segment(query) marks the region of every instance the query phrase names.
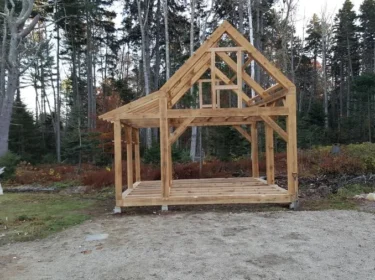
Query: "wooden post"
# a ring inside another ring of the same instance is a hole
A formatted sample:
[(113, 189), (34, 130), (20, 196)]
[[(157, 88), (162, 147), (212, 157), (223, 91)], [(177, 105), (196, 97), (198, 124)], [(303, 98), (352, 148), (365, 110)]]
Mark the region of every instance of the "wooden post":
[(288, 191), (290, 195), (295, 195), (295, 199), (299, 198), (298, 197), (298, 174), (297, 151), (297, 135), (296, 112), (296, 87), (291, 87), (288, 91), (285, 104), (289, 109), (289, 115), (287, 118), (287, 127), (286, 125), (288, 135), (287, 152), (287, 162), (288, 184)]
[[(237, 80), (238, 90), (241, 91), (243, 90), (242, 79), (242, 52), (240, 49), (237, 53)], [(242, 104), (243, 104), (241, 96), (238, 93), (237, 98), (238, 104), (238, 108), (242, 108)]]
[(266, 149), (266, 172), (267, 180), (268, 184), (273, 184), (275, 183), (274, 174), (274, 143), (273, 130), (269, 125), (265, 123), (265, 127)]
[(203, 107), (203, 91), (202, 86), (202, 82), (200, 79), (199, 84), (199, 104), (200, 104), (199, 108), (202, 109)]
[(114, 124), (114, 153), (115, 163), (114, 161), (115, 166), (114, 170), (115, 174), (115, 187), (116, 205), (118, 206), (122, 199), (122, 158), (121, 137), (121, 125), (120, 121), (115, 121)]
[(134, 152), (135, 170), (135, 180), (136, 182), (140, 182), (141, 180), (141, 171), (140, 152), (140, 145), (139, 130), (138, 128), (134, 128), (133, 130), (134, 140)]
[(251, 140), (252, 138), (251, 145), (251, 150), (252, 168), (252, 177), (259, 177), (259, 164), (258, 145), (258, 134), (257, 123), (255, 122), (251, 124)]
[(166, 198), (169, 196), (170, 190), (170, 177), (171, 179), (170, 170), (170, 155), (169, 132), (168, 122), (167, 109), (167, 96), (161, 96), (159, 100), (160, 118), (160, 142), (161, 164), (161, 184), (163, 197)]
[(216, 55), (215, 51), (211, 51), (211, 87), (212, 109), (216, 109), (217, 108), (216, 91)]
[(127, 185), (129, 189), (132, 188), (133, 188), (133, 182), (134, 184), (133, 177), (133, 146), (132, 131), (132, 127), (127, 125), (125, 125), (126, 138), (127, 156)]

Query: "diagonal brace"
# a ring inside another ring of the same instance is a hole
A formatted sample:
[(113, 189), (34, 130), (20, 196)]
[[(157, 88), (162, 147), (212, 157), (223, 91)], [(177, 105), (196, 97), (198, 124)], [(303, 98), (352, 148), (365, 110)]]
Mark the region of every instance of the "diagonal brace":
[(171, 145), (180, 137), (187, 128), (192, 121), (194, 121), (195, 118), (193, 117), (187, 119), (183, 122), (181, 124), (170, 136), (169, 143)]
[(279, 134), (279, 136), (285, 140), (287, 143), (288, 141), (288, 133), (283, 130), (273, 119), (268, 116), (261, 116), (261, 117), (268, 126), (270, 127)]

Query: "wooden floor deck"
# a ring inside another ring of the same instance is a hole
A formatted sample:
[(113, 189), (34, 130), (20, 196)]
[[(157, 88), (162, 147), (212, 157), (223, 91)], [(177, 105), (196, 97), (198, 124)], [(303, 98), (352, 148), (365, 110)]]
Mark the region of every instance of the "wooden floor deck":
[(244, 203), (290, 203), (293, 197), (284, 189), (276, 185), (269, 185), (266, 181), (256, 178), (244, 178), (225, 178), (203, 179), (173, 180), (169, 198), (162, 198), (161, 181), (144, 181), (135, 183), (133, 188), (126, 190), (122, 196), (122, 200), (117, 203), (123, 206), (138, 206), (161, 205), (178, 205), (201, 204), (221, 204)]

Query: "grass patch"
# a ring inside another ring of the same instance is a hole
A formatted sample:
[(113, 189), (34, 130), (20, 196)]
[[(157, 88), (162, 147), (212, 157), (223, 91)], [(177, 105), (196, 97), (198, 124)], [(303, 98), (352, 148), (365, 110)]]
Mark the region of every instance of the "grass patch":
[(96, 199), (79, 195), (72, 196), (68, 195), (50, 194), (10, 194), (0, 196), (0, 246), (12, 242), (33, 240), (39, 238), (43, 238), (51, 234), (65, 229), (71, 226), (79, 224), (91, 217), (85, 210), (93, 209), (96, 202)]
[(352, 198), (356, 195), (366, 193), (375, 192), (375, 186), (368, 184), (354, 184), (352, 185), (348, 185), (344, 187), (340, 188), (336, 194), (331, 194), (326, 198), (307, 200), (303, 202), (303, 210), (359, 210), (358, 203), (359, 202)]

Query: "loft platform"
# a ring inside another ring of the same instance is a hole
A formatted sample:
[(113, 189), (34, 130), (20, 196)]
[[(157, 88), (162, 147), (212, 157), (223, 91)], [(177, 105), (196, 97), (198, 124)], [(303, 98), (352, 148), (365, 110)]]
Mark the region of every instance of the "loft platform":
[[(123, 106), (101, 115), (100, 118), (114, 124), (116, 207), (156, 205), (246, 203), (295, 203), (298, 197), (296, 114), (296, 86), (274, 66), (229, 23), (225, 20), (173, 76), (157, 91)], [(173, 167), (171, 152), (173, 143), (189, 128), (193, 126), (232, 126), (250, 143), (252, 159), (250, 178), (183, 180), (173, 180)], [(139, 128), (160, 127), (161, 173), (161, 181), (141, 181), (140, 162)], [(286, 142), (288, 190), (275, 186), (274, 153), (274, 139), (275, 135)], [(264, 124), (265, 140), (266, 170), (267, 181), (259, 180), (258, 147), (258, 127)], [(247, 69), (253, 61), (269, 75), (272, 86), (265, 89), (247, 73)], [(199, 91), (198, 109), (177, 109), (176, 105), (181, 99), (196, 84)], [(127, 172), (127, 189), (123, 193), (122, 170), (122, 139), (123, 129), (125, 133)], [(222, 102), (228, 96), (228, 92), (237, 96), (236, 104)], [(276, 121), (280, 118), (285, 119), (285, 129)], [(235, 46), (228, 46), (230, 40)], [(170, 128), (174, 128), (171, 134)]]

